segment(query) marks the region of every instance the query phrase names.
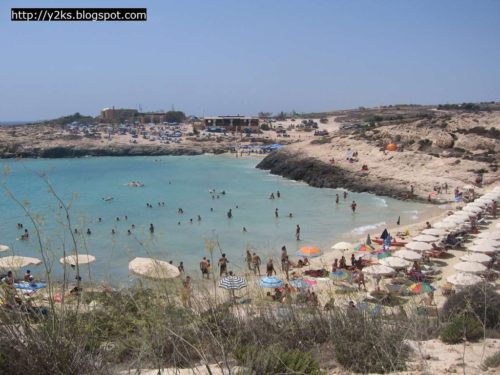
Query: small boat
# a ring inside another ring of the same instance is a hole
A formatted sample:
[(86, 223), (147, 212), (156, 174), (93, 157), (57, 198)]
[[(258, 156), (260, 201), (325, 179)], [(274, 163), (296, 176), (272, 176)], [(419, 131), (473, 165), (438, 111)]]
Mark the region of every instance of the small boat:
[(132, 181), (128, 183), (127, 182), (127, 186), (132, 187), (143, 187), (144, 185), (144, 184), (138, 181)]
[(101, 199), (105, 200), (103, 201), (110, 201), (114, 199), (112, 196), (109, 196)]
[[(393, 238), (391, 242), (391, 246), (400, 247), (404, 246), (408, 243), (407, 241), (395, 239)], [(371, 239), (372, 241), (373, 242), (379, 245), (383, 245), (385, 240), (379, 237), (375, 237)]]

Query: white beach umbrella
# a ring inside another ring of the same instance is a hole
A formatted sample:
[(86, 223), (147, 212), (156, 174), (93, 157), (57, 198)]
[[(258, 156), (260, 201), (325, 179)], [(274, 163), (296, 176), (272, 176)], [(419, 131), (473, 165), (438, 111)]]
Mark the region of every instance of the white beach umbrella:
[(458, 273), (448, 277), (447, 280), (450, 283), (456, 286), (468, 286), (477, 284), (483, 281), (484, 280), (480, 277), (476, 275), (468, 273)]
[(482, 273), (486, 271), (488, 269), (483, 264), (474, 262), (460, 262), (454, 265), (454, 269), (460, 272), (476, 274)]
[(494, 253), (498, 250), (495, 247), (487, 245), (473, 245), (468, 247), (468, 250), (472, 252), (485, 253)]
[(439, 240), (440, 239), (436, 236), (423, 234), (421, 235), (419, 235), (413, 238), (412, 237), (412, 241), (419, 242), (435, 242)]
[(483, 210), (484, 209), (474, 206), (467, 205), (461, 210), (466, 212), (481, 213)]
[(488, 246), (498, 248), (500, 247), (500, 240), (496, 240), (483, 238), (475, 238), (472, 243), (474, 244), (472, 245), (484, 246)]
[(8, 250), (10, 250), (9, 246), (5, 245), (0, 245), (0, 252), (10, 251)]
[(500, 222), (495, 224), (495, 228), (496, 228), (500, 229)]
[(412, 264), (408, 261), (402, 258), (394, 256), (391, 256), (380, 260), (379, 263), (385, 266), (394, 268), (395, 269), (405, 268)]
[(427, 251), (432, 249), (433, 248), (429, 243), (421, 242), (409, 242), (409, 243), (405, 245), (405, 248), (410, 250), (417, 251)]
[(335, 250), (345, 251), (353, 249), (353, 245), (347, 242), (339, 242), (335, 244), (334, 244), (331, 248)]
[(396, 257), (402, 258), (411, 261), (417, 261), (421, 259), (422, 259), (422, 255), (414, 251), (408, 250), (406, 250), (402, 249), (404, 250), (399, 250), (393, 253), (393, 256)]
[(43, 264), (41, 260), (37, 258), (19, 256), (13, 255), (15, 256), (8, 256), (0, 258), (0, 269), (10, 270), (11, 269), (17, 269), (25, 267), (31, 265), (38, 265)]
[(71, 255), (66, 257), (60, 258), (59, 262), (62, 264), (68, 264), (74, 266), (78, 264), (79, 265), (89, 264), (94, 262), (96, 261), (96, 257), (92, 255), (86, 254), (80, 254), (76, 255)]
[(469, 217), (462, 216), (458, 216), (452, 215), (453, 216), (449, 216), (442, 220), (444, 222), (449, 222), (454, 223), (459, 225), (465, 223), (468, 219), (469, 221)]
[(490, 232), (482, 232), (477, 235), (477, 238), (487, 239), (494, 240), (500, 240), (500, 231), (494, 231)]
[(434, 228), (430, 228), (422, 231), (422, 234), (436, 236), (442, 236), (447, 235), (448, 232), (447, 231), (443, 229)]
[(163, 279), (168, 279), (178, 277), (180, 273), (177, 267), (167, 262), (150, 258), (137, 257), (130, 262), (128, 267), (130, 272), (138, 276), (156, 280)]
[(363, 273), (368, 274), (366, 275), (381, 276), (391, 275), (397, 272), (393, 268), (383, 265), (374, 265), (363, 268)]
[(472, 254), (467, 254), (459, 258), (463, 261), (466, 262), (475, 262), (483, 264), (487, 264), (491, 261), (491, 257), (485, 254), (481, 253), (470, 253)]
[(483, 200), (477, 200), (468, 204), (469, 207), (477, 207), (481, 209), (484, 209), (488, 204), (489, 203)]
[(475, 186), (470, 184), (466, 184), (468, 185), (464, 185), (463, 188), (463, 189), (467, 190), (471, 190), (475, 189)]
[(452, 229), (456, 227), (457, 225), (456, 223), (440, 221), (440, 222), (435, 223), (433, 226), (438, 229)]
[(476, 216), (477, 215), (473, 212), (463, 211), (456, 211), (458, 212), (454, 212), (453, 215), (455, 217), (463, 217), (468, 218), (468, 219)]

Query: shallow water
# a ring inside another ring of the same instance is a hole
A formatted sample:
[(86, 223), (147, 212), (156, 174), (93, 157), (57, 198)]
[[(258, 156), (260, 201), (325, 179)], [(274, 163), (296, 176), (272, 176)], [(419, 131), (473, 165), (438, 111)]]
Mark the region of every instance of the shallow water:
[[(29, 201), (29, 208), (42, 222), (42, 237), (51, 257), (53, 273), (57, 278), (62, 278), (62, 268), (58, 262), (64, 247), (71, 253), (71, 238), (58, 203), (38, 173), (45, 174), (56, 192), (70, 207), (72, 224), (82, 233), (90, 227), (92, 235), (79, 234), (77, 238), (80, 246), (84, 246), (98, 259), (90, 268), (94, 280), (106, 280), (114, 283), (125, 282), (131, 278), (127, 268), (128, 261), (137, 256), (156, 256), (163, 260), (184, 261), (187, 271), (194, 272), (201, 257), (208, 255), (205, 245), (205, 239), (218, 239), (220, 247), (215, 249), (214, 258), (219, 256), (221, 250), (227, 253), (233, 269), (238, 272), (243, 265), (243, 255), (247, 247), (255, 249), (263, 258), (270, 255), (278, 256), (281, 246), (286, 245), (291, 255), (301, 246), (314, 245), (326, 250), (348, 231), (357, 239), (366, 235), (366, 230), (395, 226), (399, 215), (402, 225), (418, 222), (433, 212), (434, 208), (424, 204), (400, 201), (364, 193), (350, 193), (345, 201), (342, 197), (343, 190), (314, 188), (301, 183), (286, 180), (255, 168), (258, 159), (206, 156), (185, 156), (60, 159), (9, 161), (2, 162), (11, 171), (2, 178), (6, 185), (18, 199)], [(40, 257), (34, 227), (18, 205), (4, 194), (0, 199), (0, 243), (10, 245), (15, 254)], [(18, 240), (23, 231), (15, 228), (18, 221), (30, 230), (30, 239), (25, 241)], [(212, 200), (209, 189), (225, 190), (226, 194)], [(141, 188), (127, 187), (126, 183), (133, 180), (140, 181), (146, 185)], [(296, 224), (301, 226), (301, 242), (295, 240)], [(282, 198), (270, 200), (268, 194), (279, 190)], [(353, 199), (358, 203), (357, 210), (353, 215), (350, 206)], [(43, 274), (43, 267), (30, 267), (34, 273)], [(156, 232), (152, 236), (148, 230), (150, 222), (154, 224)], [(126, 234), (132, 224), (136, 226), (131, 236)], [(340, 204), (335, 204), (335, 194), (340, 194)], [(226, 216), (230, 207), (234, 216), (230, 219)], [(110, 196), (115, 198), (107, 203), (101, 199)], [(164, 201), (166, 207), (158, 207), (157, 203)], [(183, 208), (184, 215), (177, 214), (178, 208)], [(275, 208), (279, 208), (279, 218), (275, 217)], [(148, 201), (154, 208), (146, 207)], [(114, 227), (116, 234), (110, 235)], [(287, 216), (291, 211), (293, 218)]]

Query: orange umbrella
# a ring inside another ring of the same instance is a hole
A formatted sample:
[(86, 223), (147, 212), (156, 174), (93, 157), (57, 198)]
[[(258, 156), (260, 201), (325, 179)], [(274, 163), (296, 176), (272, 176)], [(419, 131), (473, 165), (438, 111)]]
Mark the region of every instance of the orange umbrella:
[(396, 151), (397, 149), (397, 145), (393, 143), (391, 143), (387, 145), (386, 149), (389, 151)]
[(316, 247), (302, 247), (296, 254), (297, 256), (310, 257), (316, 257), (322, 255), (322, 253), (320, 249)]

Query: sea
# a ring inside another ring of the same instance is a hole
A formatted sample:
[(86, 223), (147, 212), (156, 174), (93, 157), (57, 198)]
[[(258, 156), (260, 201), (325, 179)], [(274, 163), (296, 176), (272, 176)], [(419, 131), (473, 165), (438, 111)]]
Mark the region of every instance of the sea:
[[(381, 231), (386, 227), (395, 227), (399, 217), (402, 225), (416, 223), (435, 213), (435, 207), (420, 203), (400, 201), (367, 193), (348, 192), (347, 199), (342, 198), (345, 190), (309, 187), (306, 183), (291, 181), (256, 168), (259, 158), (203, 155), (198, 156), (126, 157), (93, 157), (73, 159), (29, 159), (0, 161), (3, 171), (0, 180), (4, 193), (0, 197), (0, 243), (9, 246), (12, 250), (0, 254), (42, 257), (41, 248), (54, 279), (63, 279), (63, 268), (58, 261), (64, 253), (71, 254), (74, 248), (73, 233), (80, 253), (89, 253), (97, 258), (96, 262), (84, 268), (83, 281), (104, 281), (116, 285), (125, 285), (135, 280), (128, 270), (128, 262), (135, 257), (153, 257), (179, 264), (182, 260), (188, 274), (199, 275), (198, 264), (203, 256), (210, 258), (207, 241), (214, 244), (212, 256), (216, 261), (222, 252), (226, 254), (235, 273), (244, 271), (244, 254), (247, 249), (257, 252), (263, 260), (272, 255), (278, 261), (281, 247), (285, 245), (292, 256), (301, 246), (315, 246), (327, 252), (336, 241), (347, 240), (355, 243), (365, 237), (368, 231)], [(44, 279), (45, 266), (30, 266), (32, 273)], [(301, 227), (301, 241), (296, 240), (296, 225)], [(141, 181), (142, 187), (127, 186), (130, 181)], [(30, 235), (28, 240), (19, 239), (26, 228)], [(358, 205), (355, 213), (350, 209), (353, 199)], [(339, 204), (335, 203), (336, 194), (341, 195)], [(70, 210), (67, 216), (61, 201)], [(151, 223), (154, 227), (154, 234), (149, 231)], [(24, 229), (16, 228), (20, 222)], [(272, 192), (276, 199), (269, 199)], [(231, 208), (232, 218), (227, 214)]]

